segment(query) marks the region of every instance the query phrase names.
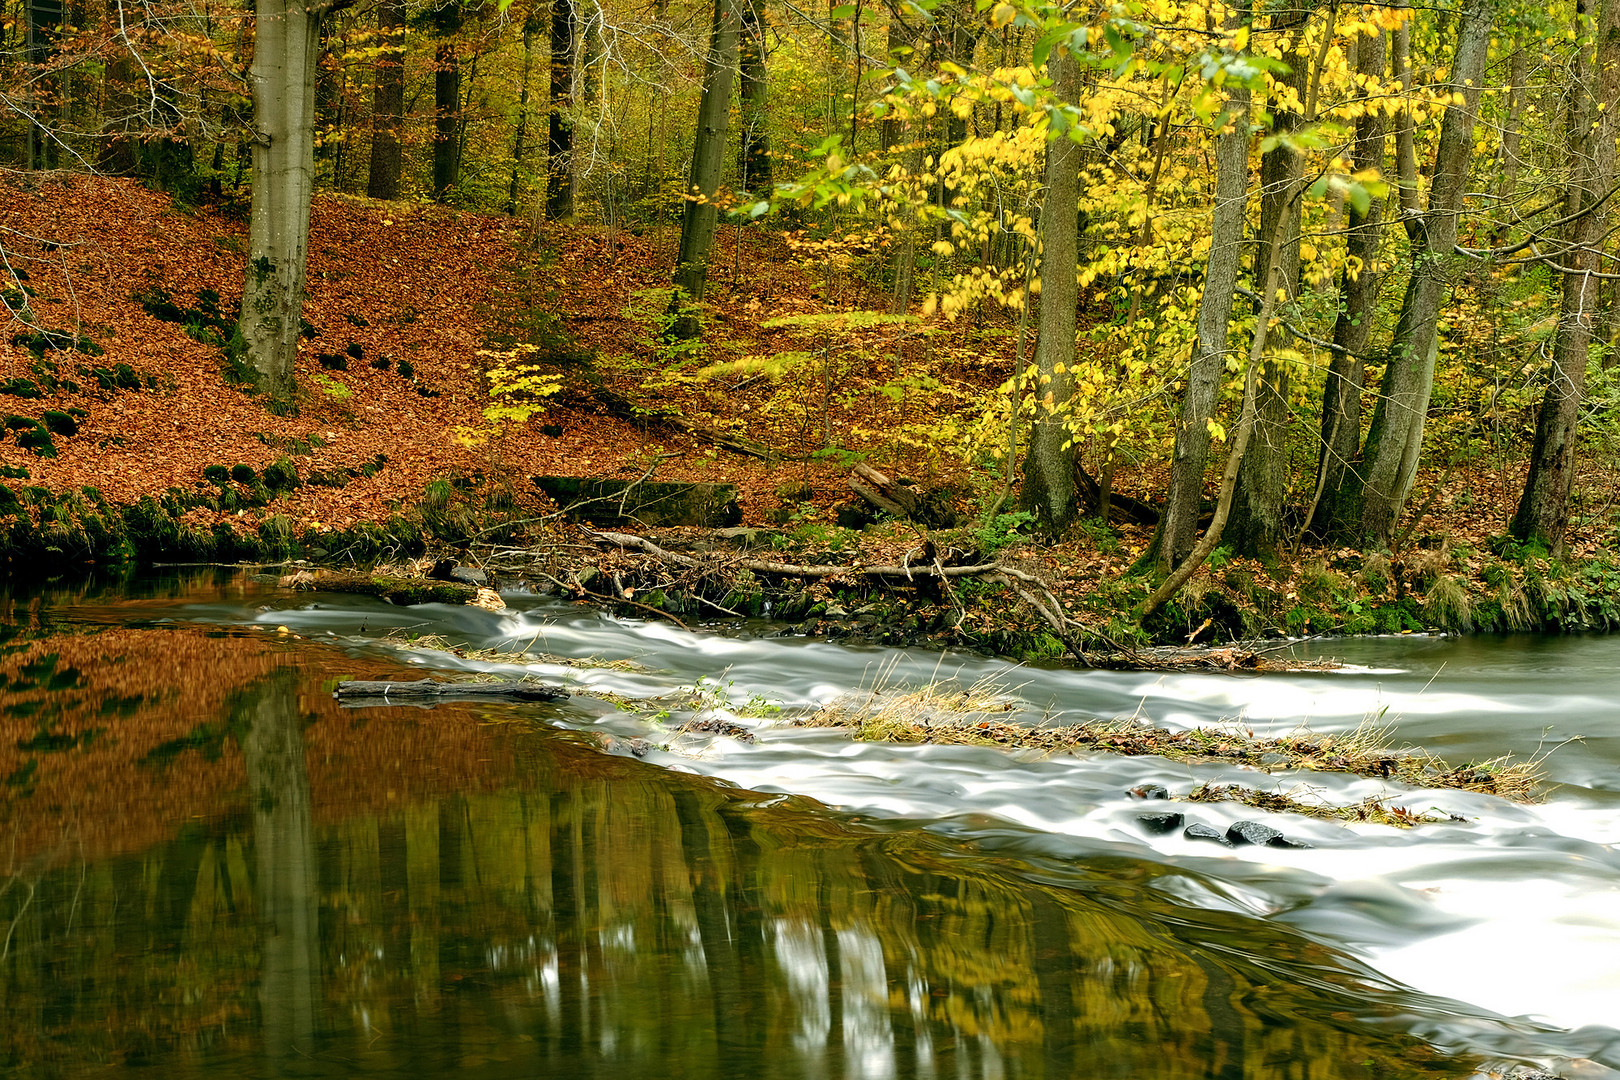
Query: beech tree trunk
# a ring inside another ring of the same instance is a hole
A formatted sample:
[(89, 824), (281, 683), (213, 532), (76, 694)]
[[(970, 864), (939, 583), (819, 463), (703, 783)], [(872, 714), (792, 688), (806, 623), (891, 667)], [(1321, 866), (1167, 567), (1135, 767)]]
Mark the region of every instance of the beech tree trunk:
[(1469, 0), (1460, 14), (1456, 52), (1447, 89), (1462, 96), (1462, 104), (1446, 107), (1426, 211), (1417, 219), (1412, 271), (1363, 454), (1360, 529), (1364, 546), (1386, 547), (1415, 479), (1436, 363), (1438, 319), (1449, 279), (1468, 173), (1482, 79), (1492, 31), (1491, 0)]
[[(1216, 174), (1211, 244), (1197, 320), (1196, 333), (1177, 429), (1167, 498), (1160, 526), (1147, 553), (1161, 570), (1169, 571), (1194, 551), (1210, 442), (1209, 422), (1213, 419), (1228, 348), (1228, 331), (1239, 268), (1246, 212), (1248, 169), (1250, 91), (1236, 86), (1229, 93), (1227, 127), (1215, 137)], [(1250, 19), (1249, 9), (1238, 8), (1230, 25), (1241, 26)]]
[[(1307, 526), (1314, 535), (1342, 540), (1346, 533), (1353, 534), (1359, 519), (1359, 483), (1346, 482), (1346, 473), (1355, 458), (1360, 441), (1366, 352), (1378, 297), (1386, 270), (1378, 261), (1385, 200), (1372, 197), (1364, 214), (1349, 206), (1346, 243), (1350, 266), (1341, 274), (1339, 286), (1341, 305), (1331, 338), (1338, 349), (1332, 353), (1322, 396), (1321, 433), (1315, 502)], [(1357, 119), (1352, 157), (1357, 172), (1379, 170), (1384, 166), (1388, 129), (1383, 113), (1371, 109)], [(1361, 36), (1357, 42), (1357, 72), (1371, 80), (1382, 79), (1387, 57), (1383, 33)]]
[(568, 213), (572, 205), (573, 118), (571, 113), (576, 49), (576, 18), (573, 0), (552, 0), (550, 34), (550, 102), (548, 144), (548, 176), (546, 197), (547, 217), (558, 221)]
[(255, 121), (249, 250), (239, 327), (241, 357), (255, 371), (260, 388), (282, 407), (291, 401), (304, 287), (314, 160), (314, 108), (320, 22), (332, 5), (329, 0), (313, 4), (303, 0), (256, 0), (256, 45), (251, 70)]
[(1610, 214), (1607, 198), (1616, 178), (1616, 105), (1620, 100), (1620, 0), (1604, 0), (1595, 25), (1592, 51), (1582, 50), (1570, 113), (1569, 136), (1571, 177), (1566, 195), (1565, 215), (1590, 211), (1569, 224), (1567, 236), (1570, 247), (1558, 260), (1563, 269), (1560, 317), (1548, 387), (1540, 410), (1526, 486), (1509, 531), (1520, 540), (1540, 540), (1557, 553), (1563, 546), (1578, 438), (1578, 410), (1584, 394), (1589, 349), (1599, 308), (1598, 277)]
[(378, 34), (382, 42), (377, 62), (367, 194), (371, 198), (389, 200), (398, 199), (401, 179), (401, 131), (404, 113), (404, 48), (400, 36), (403, 32), (404, 10), (403, 0), (382, 0), (377, 7)]
[(462, 12), (460, 0), (452, 0), (436, 11), (434, 21), (440, 40), (436, 48), (434, 85), (435, 121), (432, 162), (433, 199), (438, 202), (445, 202), (459, 181), (461, 113), (461, 79), (457, 36), (462, 26)]
[[(714, 202), (724, 168), (733, 82), (738, 62), (740, 21), (739, 0), (715, 0), (710, 45), (705, 61), (702, 99), (700, 105), (674, 281), (688, 302), (701, 301), (705, 291), (709, 258), (718, 219), (718, 208)], [(694, 337), (698, 331), (696, 320), (684, 316), (674, 331), (680, 337)]]
[(741, 0), (742, 29), (739, 44), (739, 110), (743, 128), (739, 153), (739, 174), (742, 190), (770, 195), (774, 184), (767, 112), (767, 74), (763, 19), (764, 0)]
[[(1075, 440), (1067, 425), (1075, 384), (1073, 373), (1076, 331), (1079, 170), (1084, 151), (1068, 131), (1050, 131), (1046, 149), (1046, 190), (1040, 217), (1041, 252), (1040, 263), (1041, 300), (1037, 325), (1035, 411), (1024, 469), (1022, 505), (1056, 535), (1067, 529), (1078, 515), (1074, 481)], [(1058, 99), (1072, 103), (1079, 88), (1078, 63), (1072, 56), (1053, 54), (1049, 67)]]

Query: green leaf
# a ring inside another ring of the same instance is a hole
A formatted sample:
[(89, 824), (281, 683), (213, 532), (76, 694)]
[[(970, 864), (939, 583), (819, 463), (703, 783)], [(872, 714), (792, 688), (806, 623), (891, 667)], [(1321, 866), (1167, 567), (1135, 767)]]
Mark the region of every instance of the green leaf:
[(856, 10), (855, 5), (851, 4), (843, 4), (832, 8), (829, 12), (829, 18), (833, 20), (843, 19), (852, 17)]
[(1364, 183), (1352, 182), (1347, 187), (1346, 194), (1356, 213), (1361, 217), (1365, 217), (1370, 206), (1371, 195)]

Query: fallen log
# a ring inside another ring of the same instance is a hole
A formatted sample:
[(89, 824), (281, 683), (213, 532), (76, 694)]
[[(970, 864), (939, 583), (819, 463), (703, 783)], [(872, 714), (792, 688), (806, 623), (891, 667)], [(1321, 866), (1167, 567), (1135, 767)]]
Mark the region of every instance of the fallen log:
[(898, 518), (913, 520), (940, 527), (953, 527), (957, 522), (957, 513), (940, 490), (920, 490), (914, 486), (897, 481), (864, 463), (857, 463), (848, 484), (851, 491), (872, 507)]
[(352, 680), (337, 684), (333, 695), (339, 702), (349, 702), (415, 704), (427, 701), (465, 700), (506, 701), (560, 701), (570, 698), (569, 692), (559, 687), (521, 680), (493, 682), (444, 682), (426, 678), (416, 681), (372, 681)]
[(478, 599), (480, 590), (473, 585), (422, 578), (304, 570), (278, 579), (279, 587), (297, 590), (337, 592), (374, 596), (402, 606), (430, 603), (468, 604)]

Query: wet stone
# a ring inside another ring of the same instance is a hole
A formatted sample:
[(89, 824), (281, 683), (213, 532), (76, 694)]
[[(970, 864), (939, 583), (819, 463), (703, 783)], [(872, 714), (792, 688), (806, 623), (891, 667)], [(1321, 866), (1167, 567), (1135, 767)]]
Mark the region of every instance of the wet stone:
[(1183, 833), (1184, 838), (1191, 840), (1207, 840), (1229, 847), (1234, 846), (1227, 836), (1211, 826), (1200, 823), (1193, 823), (1186, 828)]
[(1282, 837), (1281, 831), (1257, 822), (1239, 821), (1229, 827), (1226, 833), (1227, 839), (1236, 845), (1252, 844), (1257, 845), (1266, 845)]
[(1167, 834), (1182, 826), (1184, 819), (1184, 814), (1177, 812), (1145, 814), (1138, 816), (1137, 821), (1147, 833), (1158, 835)]
[(1136, 798), (1165, 800), (1170, 798), (1168, 790), (1162, 785), (1155, 784), (1143, 784), (1129, 789), (1128, 794)]

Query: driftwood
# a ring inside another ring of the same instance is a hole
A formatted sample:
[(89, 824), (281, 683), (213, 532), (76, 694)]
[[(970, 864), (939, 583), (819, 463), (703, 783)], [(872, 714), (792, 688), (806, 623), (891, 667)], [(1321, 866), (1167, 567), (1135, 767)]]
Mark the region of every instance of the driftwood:
[[(793, 564), (772, 560), (746, 558), (725, 560), (725, 566), (773, 576), (812, 579), (840, 577), (872, 577), (918, 579), (942, 579), (994, 575), (1005, 570), (1000, 563), (943, 566), (937, 561), (932, 563), (830, 566)], [(596, 542), (642, 552), (686, 568), (694, 568), (703, 565), (698, 559), (665, 549), (643, 537), (617, 532), (588, 530), (587, 535)]]
[(411, 605), (429, 603), (468, 604), (478, 599), (480, 590), (472, 585), (421, 578), (305, 570), (279, 578), (279, 587), (300, 590), (338, 592), (379, 597), (397, 605)]
[(415, 681), (368, 681), (354, 680), (338, 683), (333, 696), (341, 702), (417, 704), (436, 701), (461, 700), (505, 701), (560, 701), (570, 698), (569, 692), (563, 688), (527, 681), (475, 682), (459, 683), (424, 679)]

